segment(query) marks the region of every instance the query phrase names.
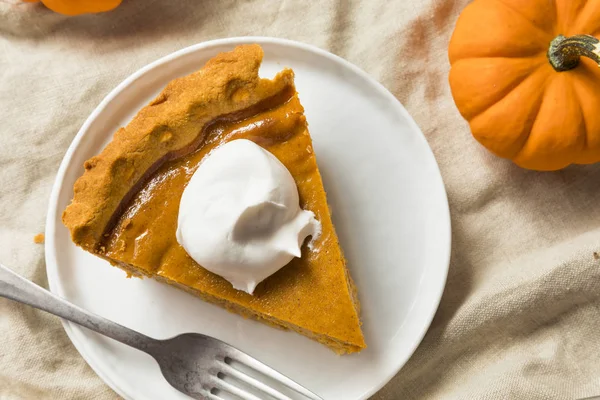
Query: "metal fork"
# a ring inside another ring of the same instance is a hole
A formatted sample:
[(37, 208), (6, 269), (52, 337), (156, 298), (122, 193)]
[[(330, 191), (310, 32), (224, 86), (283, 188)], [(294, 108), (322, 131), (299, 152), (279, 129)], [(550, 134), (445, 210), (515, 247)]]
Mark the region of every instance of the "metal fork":
[[(0, 296), (20, 302), (48, 312), (80, 325), (151, 355), (158, 363), (165, 379), (176, 389), (196, 399), (222, 400), (221, 391), (227, 392), (244, 400), (258, 400), (269, 398), (280, 400), (293, 400), (289, 395), (295, 392), (313, 400), (324, 400), (318, 396), (285, 376), (239, 350), (217, 339), (205, 335), (194, 333), (183, 334), (170, 339), (160, 340), (149, 337), (78, 307), (27, 280), (0, 264)], [(260, 374), (281, 388), (277, 389), (256, 378)], [(241, 370), (247, 370), (253, 371), (251, 375)], [(291, 389), (286, 391), (283, 387)]]

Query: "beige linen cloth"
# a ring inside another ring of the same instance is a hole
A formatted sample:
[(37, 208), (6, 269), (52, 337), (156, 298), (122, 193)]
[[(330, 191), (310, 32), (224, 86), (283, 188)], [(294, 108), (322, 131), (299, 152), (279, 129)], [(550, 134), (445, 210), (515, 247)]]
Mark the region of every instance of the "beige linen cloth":
[[(66, 17), (52, 13), (39, 5), (12, 5), (0, 0), (0, 261), (39, 284), (47, 286), (43, 246), (32, 243), (33, 235), (43, 231), (47, 204), (55, 174), (66, 149), (87, 116), (114, 86), (146, 63), (189, 45), (215, 38), (248, 35), (276, 36), (310, 43), (344, 57), (384, 84), (405, 106), (422, 129), (437, 158), (447, 188), (453, 223), (452, 257), (447, 286), (434, 322), (418, 350), (396, 377), (372, 398), (376, 399), (570, 399), (600, 394), (600, 166), (572, 167), (557, 173), (528, 172), (493, 156), (474, 141), (454, 106), (447, 82), (448, 66), (446, 49), (456, 18), (469, 0), (369, 1), (324, 0), (312, 1), (127, 0), (116, 10), (107, 14)], [(118, 396), (97, 377), (72, 346), (57, 318), (0, 298), (0, 399), (114, 399)]]

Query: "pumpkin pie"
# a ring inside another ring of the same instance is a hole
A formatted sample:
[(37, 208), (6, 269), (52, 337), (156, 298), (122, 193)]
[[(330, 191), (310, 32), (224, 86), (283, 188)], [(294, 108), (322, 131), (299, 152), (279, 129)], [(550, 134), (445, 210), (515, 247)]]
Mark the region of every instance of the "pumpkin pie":
[[(150, 277), (172, 285), (235, 313), (278, 327), (292, 330), (322, 343), (341, 354), (357, 352), (366, 347), (361, 329), (356, 289), (349, 274), (332, 221), (302, 106), (294, 86), (294, 72), (286, 68), (271, 80), (259, 78), (258, 71), (264, 53), (259, 45), (243, 45), (213, 58), (199, 71), (174, 80), (126, 126), (119, 129), (103, 151), (85, 162), (83, 175), (74, 184), (74, 196), (62, 218), (75, 244), (126, 271), (129, 276)], [(321, 223), (322, 232), (311, 248), (302, 246), (302, 255), (259, 284), (253, 295), (234, 289), (229, 282), (198, 265), (176, 240), (179, 203), (184, 189), (196, 169), (211, 150), (228, 141), (241, 138), (251, 140), (276, 156), (288, 169), (296, 182), (302, 208), (313, 212)]]

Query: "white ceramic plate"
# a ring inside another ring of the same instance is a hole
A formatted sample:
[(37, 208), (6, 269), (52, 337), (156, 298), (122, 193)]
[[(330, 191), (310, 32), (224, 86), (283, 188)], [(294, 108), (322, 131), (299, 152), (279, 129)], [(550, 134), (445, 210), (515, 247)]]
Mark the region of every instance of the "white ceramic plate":
[[(211, 41), (189, 47), (167, 56), (139, 70), (114, 89), (91, 114), (72, 143), (60, 167), (51, 197), (46, 228), (46, 256), (49, 285), (53, 292), (91, 311), (156, 338), (167, 338), (185, 332), (199, 332), (219, 338), (256, 357), (329, 400), (366, 399), (392, 378), (406, 362), (422, 339), (437, 309), (446, 280), (450, 250), (450, 218), (444, 186), (434, 157), (420, 130), (400, 103), (382, 86), (352, 64), (323, 50), (300, 43), (280, 39), (247, 37)], [(82, 162), (101, 151), (118, 127), (123, 126), (171, 80), (199, 69), (208, 59), (241, 43), (260, 43), (265, 53), (261, 76), (270, 77), (287, 65), (295, 70), (297, 89), (305, 109), (320, 168), (333, 212), (333, 219), (362, 303), (363, 327), (368, 348), (359, 354), (340, 357), (321, 345), (294, 333), (277, 330), (227, 312), (172, 287), (147, 279), (125, 279), (125, 273), (74, 246), (61, 222), (61, 213), (71, 199), (73, 183), (83, 171)], [(127, 399), (182, 399), (186, 397), (170, 387), (162, 377), (156, 364), (149, 356), (65, 321), (65, 329), (78, 350), (99, 376), (118, 393)]]

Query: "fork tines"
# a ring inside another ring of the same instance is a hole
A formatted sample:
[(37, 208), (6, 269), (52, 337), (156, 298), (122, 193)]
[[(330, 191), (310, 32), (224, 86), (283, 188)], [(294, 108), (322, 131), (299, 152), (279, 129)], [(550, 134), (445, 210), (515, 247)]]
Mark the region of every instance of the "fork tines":
[[(294, 400), (293, 398), (269, 385), (250, 375), (249, 372), (256, 376), (257, 371), (262, 377), (278, 386), (286, 386), (282, 390), (289, 393), (285, 388), (302, 395), (307, 399), (316, 400), (324, 400), (287, 377), (248, 355), (232, 347), (225, 349), (223, 356), (217, 357), (217, 362), (213, 371), (211, 371), (211, 378), (208, 382), (213, 386), (210, 390), (216, 389), (228, 392), (244, 400), (264, 400), (264, 397), (257, 397), (258, 393), (265, 395), (277, 400)], [(205, 394), (208, 399), (215, 400), (220, 400), (224, 399), (215, 393), (209, 392)], [(250, 388), (254, 394), (242, 387)]]

